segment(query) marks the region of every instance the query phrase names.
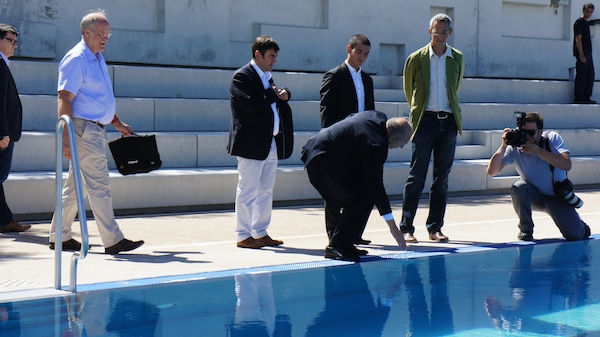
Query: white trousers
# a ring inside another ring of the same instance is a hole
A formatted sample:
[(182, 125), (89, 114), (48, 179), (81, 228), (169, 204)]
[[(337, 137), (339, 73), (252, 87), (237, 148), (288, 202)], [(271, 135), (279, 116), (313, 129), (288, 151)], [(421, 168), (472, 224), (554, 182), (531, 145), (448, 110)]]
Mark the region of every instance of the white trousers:
[(237, 184), (235, 207), (237, 241), (242, 241), (250, 237), (259, 238), (267, 235), (267, 229), (271, 220), (273, 197), (273, 191), (278, 161), (275, 140), (273, 139), (268, 157), (264, 160), (255, 160), (237, 156), (238, 164), (238, 186)]
[[(110, 188), (110, 182), (106, 152), (107, 142), (105, 129), (88, 121), (73, 117), (73, 123), (81, 173), (83, 194), (88, 200), (104, 247), (109, 247), (122, 240), (124, 236), (115, 220)], [(72, 239), (72, 226), (78, 211), (77, 199), (72, 162), (69, 166), (68, 176), (63, 186), (62, 195), (63, 208), (62, 217), (62, 242)], [(49, 242), (56, 242), (56, 228), (57, 214), (55, 213), (52, 219)]]

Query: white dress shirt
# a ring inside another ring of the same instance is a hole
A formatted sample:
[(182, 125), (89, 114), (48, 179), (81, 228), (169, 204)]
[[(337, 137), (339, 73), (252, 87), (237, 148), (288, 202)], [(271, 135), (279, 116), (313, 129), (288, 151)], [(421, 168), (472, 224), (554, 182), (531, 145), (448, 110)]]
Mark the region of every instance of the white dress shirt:
[(437, 56), (430, 44), (429, 48), (430, 62), (430, 77), (429, 96), (426, 108), (427, 111), (439, 111), (452, 112), (448, 98), (446, 82), (446, 57), (452, 57), (451, 49), (447, 44), (445, 53), (441, 56)]

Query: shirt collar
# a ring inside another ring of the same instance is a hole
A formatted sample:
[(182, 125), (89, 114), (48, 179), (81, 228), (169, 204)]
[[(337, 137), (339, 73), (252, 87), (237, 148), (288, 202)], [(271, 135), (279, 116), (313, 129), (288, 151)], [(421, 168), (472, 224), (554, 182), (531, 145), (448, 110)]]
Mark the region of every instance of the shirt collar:
[[(453, 58), (450, 45), (446, 44), (446, 48), (445, 53), (440, 57), (444, 57), (444, 56)], [(435, 53), (430, 43), (429, 46), (429, 57), (432, 58), (435, 54)]]
[(353, 73), (360, 73), (362, 71), (362, 67), (358, 67), (360, 68), (358, 70), (354, 70), (356, 69), (348, 63), (346, 59), (345, 62), (345, 63), (350, 71)]
[(8, 58), (0, 51), (0, 56), (1, 54), (2, 60), (3, 58), (5, 62), (8, 66), (10, 63), (10, 62)]
[(266, 78), (267, 80), (267, 81), (271, 79), (271, 73), (269, 72), (264, 72), (255, 62), (253, 58), (250, 63), (252, 63), (251, 64), (257, 72), (259, 76), (261, 79)]

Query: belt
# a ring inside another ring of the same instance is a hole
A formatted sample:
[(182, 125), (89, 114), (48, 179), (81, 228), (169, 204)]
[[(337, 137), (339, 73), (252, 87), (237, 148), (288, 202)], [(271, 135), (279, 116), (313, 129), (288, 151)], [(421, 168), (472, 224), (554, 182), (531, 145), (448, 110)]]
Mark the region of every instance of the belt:
[(102, 128), (105, 128), (106, 125), (100, 123), (96, 121), (88, 120), (84, 120), (86, 121), (94, 124)]
[(424, 112), (429, 113), (436, 114), (437, 118), (440, 119), (447, 119), (449, 115), (453, 114), (451, 112), (441, 111), (426, 111)]

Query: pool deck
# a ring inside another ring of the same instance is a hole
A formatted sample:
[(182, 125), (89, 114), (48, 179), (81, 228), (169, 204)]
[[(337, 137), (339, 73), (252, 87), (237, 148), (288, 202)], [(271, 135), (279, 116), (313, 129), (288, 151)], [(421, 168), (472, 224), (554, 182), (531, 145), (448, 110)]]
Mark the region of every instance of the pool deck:
[[(126, 286), (128, 280), (195, 274), (258, 267), (324, 261), (323, 250), (327, 243), (324, 227), (324, 218), (322, 205), (274, 208), (269, 234), (274, 238), (284, 240), (283, 247), (252, 249), (237, 248), (234, 231), (234, 211), (223, 211), (117, 217), (119, 224), (126, 237), (133, 240), (144, 239), (145, 245), (134, 251), (114, 256), (105, 255), (93, 218), (88, 221), (91, 248), (87, 257), (78, 262), (77, 287), (102, 283), (121, 283)], [(517, 241), (517, 220), (508, 194), (499, 195), (456, 196), (449, 199), (443, 232), (450, 237), (450, 243), (435, 243), (429, 240), (424, 224), (428, 209), (428, 201), (422, 198), (415, 223), (418, 243), (409, 245), (408, 250), (420, 252), (474, 246), (486, 246)], [(54, 292), (55, 274), (54, 252), (48, 248), (49, 222), (34, 222), (30, 230), (23, 233), (0, 234), (0, 301), (32, 296), (38, 292)], [(371, 245), (361, 247), (368, 250), (370, 255), (401, 254), (384, 221), (374, 209), (363, 237), (373, 241)], [(576, 191), (586, 204), (578, 211), (585, 222), (590, 225), (593, 234), (600, 232), (600, 189), (589, 189)], [(561, 234), (547, 214), (534, 212), (536, 224), (534, 235), (535, 240), (560, 238)], [(62, 263), (62, 288), (68, 290), (70, 261), (73, 253), (64, 252)], [(401, 200), (392, 201), (393, 214), (399, 219), (401, 210)], [(78, 239), (79, 223), (75, 222), (74, 227)]]

